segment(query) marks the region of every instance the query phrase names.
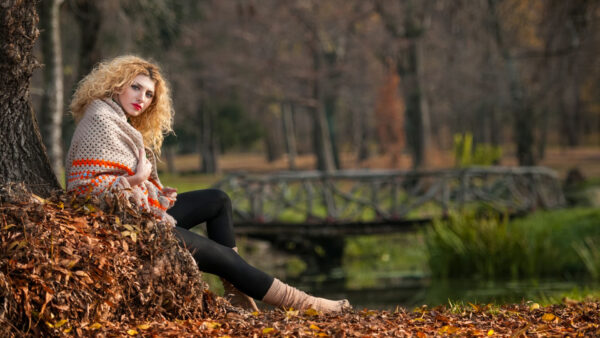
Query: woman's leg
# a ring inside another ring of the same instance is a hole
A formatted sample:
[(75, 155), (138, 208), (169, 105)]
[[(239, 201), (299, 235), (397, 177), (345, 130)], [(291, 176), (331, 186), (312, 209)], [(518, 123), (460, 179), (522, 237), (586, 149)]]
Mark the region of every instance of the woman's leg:
[(209, 239), (183, 228), (175, 227), (175, 233), (177, 237), (187, 248), (192, 254), (200, 270), (220, 276), (230, 282), (238, 289), (244, 293), (256, 299), (262, 299), (265, 295), (273, 282), (273, 278), (265, 273), (253, 267), (246, 262), (231, 248), (217, 243)]
[[(191, 252), (200, 270), (217, 275), (223, 279), (232, 283), (235, 288), (247, 295), (279, 307), (307, 308), (311, 307), (323, 311), (340, 311), (348, 305), (347, 301), (331, 301), (326, 299), (310, 296), (299, 290), (279, 281), (246, 263), (235, 251), (235, 241), (233, 229), (231, 200), (224, 192), (214, 189), (206, 189), (179, 194), (175, 205), (167, 212), (177, 220), (177, 226), (174, 231), (178, 238)], [(206, 221), (208, 239), (187, 229)], [(238, 304), (248, 309), (256, 309), (254, 302), (242, 299)], [(228, 283), (224, 283), (226, 290)]]
[(302, 309), (313, 308), (320, 311), (329, 312), (338, 312), (350, 306), (347, 300), (335, 301), (311, 296), (272, 277), (248, 264), (231, 248), (219, 244), (211, 240), (183, 228), (175, 227), (175, 235), (191, 252), (199, 267), (203, 271), (217, 275), (231, 282), (237, 289), (254, 298), (278, 307)]
[[(234, 251), (237, 257), (237, 251), (233, 229), (232, 210), (231, 202), (227, 194), (220, 190), (214, 189), (207, 189), (183, 193), (179, 195), (175, 204), (168, 212), (177, 220), (178, 229), (185, 230), (206, 221), (207, 235), (213, 244), (219, 244), (226, 247), (228, 254)], [(206, 248), (211, 248), (206, 245), (202, 246), (184, 239), (188, 247), (193, 246), (203, 258), (199, 266), (202, 271), (218, 274), (221, 278), (224, 290), (224, 296), (234, 305), (253, 311), (259, 310), (252, 298), (236, 289), (229, 280), (231, 277), (226, 275), (223, 271), (219, 272), (202, 261), (209, 260), (208, 262), (214, 261), (214, 257), (207, 256)], [(189, 232), (185, 237), (194, 238)], [(217, 252), (211, 252), (210, 254), (217, 254)], [(180, 231), (180, 236), (185, 232)], [(238, 271), (237, 268), (230, 271)]]
[(236, 246), (233, 228), (232, 209), (231, 202), (227, 194), (220, 190), (216, 189), (204, 189), (178, 194), (176, 203), (167, 212), (176, 219), (179, 228), (189, 229), (206, 221), (207, 237), (222, 245), (232, 248)]

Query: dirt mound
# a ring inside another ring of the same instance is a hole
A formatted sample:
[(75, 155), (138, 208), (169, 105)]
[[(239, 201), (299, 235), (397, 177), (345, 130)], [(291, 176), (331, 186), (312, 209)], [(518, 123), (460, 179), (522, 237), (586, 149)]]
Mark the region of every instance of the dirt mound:
[[(0, 195), (0, 318), (0, 335), (24, 334), (43, 335), (60, 335), (66, 333), (86, 334), (87, 330), (101, 330), (102, 323), (110, 322), (119, 323), (214, 317), (229, 306), (224, 300), (209, 292), (190, 254), (179, 246), (169, 225), (157, 222), (150, 214), (141, 213), (125, 201), (107, 199), (99, 201), (91, 197), (80, 198), (62, 193), (47, 200), (32, 195), (17, 186), (1, 188)], [(100, 210), (97, 206), (102, 204), (107, 207)]]

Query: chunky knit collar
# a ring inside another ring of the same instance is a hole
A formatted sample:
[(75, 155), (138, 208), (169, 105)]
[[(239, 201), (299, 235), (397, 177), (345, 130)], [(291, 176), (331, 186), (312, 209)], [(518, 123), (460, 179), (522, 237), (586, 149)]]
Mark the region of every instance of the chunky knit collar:
[(124, 118), (122, 119), (127, 120), (127, 115), (119, 104), (111, 98), (105, 98), (101, 100), (110, 106), (118, 116)]

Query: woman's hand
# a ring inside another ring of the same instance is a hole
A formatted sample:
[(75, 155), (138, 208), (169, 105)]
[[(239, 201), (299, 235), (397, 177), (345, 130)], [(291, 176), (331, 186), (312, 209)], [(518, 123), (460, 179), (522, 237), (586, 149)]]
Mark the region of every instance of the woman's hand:
[(162, 191), (165, 196), (173, 199), (177, 197), (177, 189), (170, 187), (163, 187)]
[(136, 173), (132, 176), (127, 177), (128, 182), (131, 186), (135, 186), (140, 184), (148, 179), (152, 171), (152, 166), (150, 162), (146, 157), (145, 149), (140, 148), (139, 153), (139, 159), (137, 164)]

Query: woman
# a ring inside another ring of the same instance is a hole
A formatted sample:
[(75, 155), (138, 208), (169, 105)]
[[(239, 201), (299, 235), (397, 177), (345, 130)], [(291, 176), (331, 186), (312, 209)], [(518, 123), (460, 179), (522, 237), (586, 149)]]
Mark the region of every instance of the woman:
[[(78, 125), (75, 131), (67, 157), (67, 190), (82, 194), (92, 193), (98, 195), (118, 193), (124, 194), (141, 208), (152, 213), (157, 219), (172, 224), (176, 235), (180, 242), (192, 252), (200, 270), (220, 276), (224, 285), (226, 297), (235, 305), (256, 311), (257, 307), (252, 298), (261, 300), (274, 306), (301, 309), (312, 308), (325, 312), (338, 312), (349, 306), (348, 300), (334, 301), (311, 296), (280, 281), (249, 265), (237, 254), (232, 221), (232, 207), (229, 197), (221, 191), (212, 189), (188, 192), (177, 195), (175, 189), (162, 186), (156, 171), (156, 155), (159, 155), (164, 133), (172, 131), (173, 111), (169, 90), (156, 65), (134, 56), (123, 56), (100, 64), (79, 83), (70, 107)], [(206, 221), (208, 238), (196, 234), (188, 229)]]

